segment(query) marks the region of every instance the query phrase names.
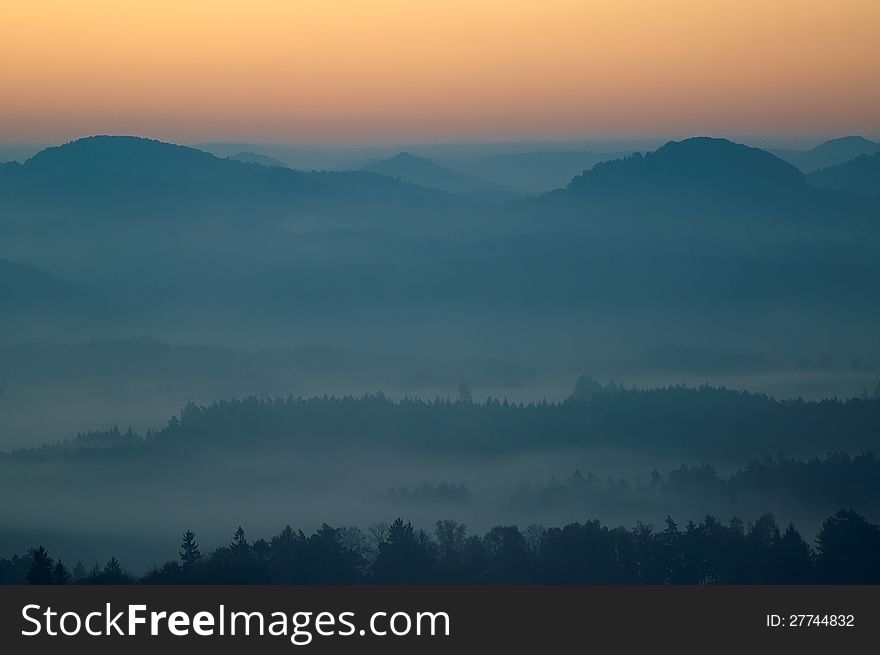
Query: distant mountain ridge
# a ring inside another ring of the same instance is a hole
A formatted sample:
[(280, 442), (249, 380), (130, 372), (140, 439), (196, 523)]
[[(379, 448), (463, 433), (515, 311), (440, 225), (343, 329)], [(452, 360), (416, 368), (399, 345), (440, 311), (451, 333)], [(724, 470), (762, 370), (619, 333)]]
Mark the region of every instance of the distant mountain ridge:
[[(214, 184), (221, 186), (235, 176), (257, 177), (263, 172), (246, 166), (241, 162), (222, 159), (197, 149), (141, 137), (100, 135), (80, 139), (42, 150), (12, 172), (17, 174), (18, 179), (9, 179), (8, 184), (18, 183), (20, 189), (26, 191), (33, 187), (63, 190), (71, 185), (103, 183), (155, 185), (166, 184), (173, 186)], [(286, 179), (307, 186), (306, 177), (291, 170)]]
[[(472, 353), (476, 338), (491, 343), (510, 325), (511, 342), (496, 344), (506, 360), (517, 360), (522, 348), (562, 365), (570, 342), (592, 357), (590, 324), (617, 338), (620, 359), (649, 348), (653, 338), (616, 335), (623, 313), (632, 317), (633, 332), (650, 332), (662, 317), (679, 316), (660, 331), (657, 340), (690, 341), (718, 322), (726, 325), (707, 349), (739, 350), (739, 342), (729, 345), (744, 320), (783, 345), (797, 337), (807, 353), (821, 353), (827, 334), (838, 334), (841, 342), (877, 331), (880, 248), (879, 200), (813, 187), (796, 167), (760, 149), (708, 137), (671, 142), (651, 152), (594, 165), (560, 190), (500, 207), (367, 171), (307, 172), (222, 159), (195, 149), (131, 137), (95, 137), (44, 151), (27, 162), (0, 168), (0, 254), (62, 276), (91, 297), (92, 304), (73, 302), (67, 321), (47, 319), (41, 310), (23, 316), (15, 335), (31, 336), (35, 324), (58, 342), (79, 336), (149, 334), (171, 341), (286, 344), (298, 339), (366, 349)], [(836, 351), (840, 362), (856, 357), (874, 367), (880, 358), (869, 337), (863, 339), (867, 353)], [(818, 323), (827, 317), (828, 325), (808, 336), (797, 333), (797, 325)], [(435, 386), (433, 379), (394, 383), (404, 388)], [(450, 377), (453, 389), (463, 382), (480, 387), (471, 376)], [(787, 317), (752, 318), (782, 308)]]
[(872, 155), (865, 154), (844, 163), (814, 171), (807, 176), (810, 183), (817, 187), (843, 190), (862, 195), (880, 196), (880, 150)]
[[(46, 172), (69, 174), (74, 166), (77, 170), (96, 171), (144, 169), (153, 166), (173, 163), (177, 167), (184, 163), (192, 167), (208, 165), (219, 161), (216, 157), (200, 150), (184, 146), (147, 138), (131, 136), (95, 135), (71, 141), (61, 145), (49, 147), (35, 154), (23, 164), (24, 168)], [(136, 159), (131, 157), (134, 152), (138, 155)]]
[[(486, 225), (489, 203), (509, 198), (492, 184), (406, 152), (347, 172), (303, 171), (220, 158), (194, 148), (135, 137), (94, 136), (43, 150), (22, 164), (0, 166), (0, 223), (24, 228), (82, 219), (95, 227), (144, 219), (183, 223), (254, 225), (263, 220), (291, 220), (305, 229), (354, 229), (437, 230), (449, 235)], [(541, 205), (541, 213), (554, 207), (567, 211), (592, 203), (616, 209), (630, 207), (641, 213), (729, 212), (747, 208), (752, 212), (826, 213), (861, 201), (854, 195), (830, 197), (816, 186), (835, 186), (808, 179), (795, 166), (764, 150), (717, 138), (696, 137), (670, 142), (653, 151), (598, 163), (576, 176), (564, 187), (534, 199), (513, 203), (521, 208)], [(519, 214), (533, 226), (544, 222), (542, 213)], [(858, 211), (871, 210), (864, 201)]]
[(236, 221), (252, 221), (262, 216), (289, 217), (294, 213), (338, 212), (352, 207), (400, 211), (412, 202), (419, 208), (440, 206), (453, 201), (440, 192), (408, 184), (364, 171), (342, 172), (304, 172), (276, 166), (259, 166), (230, 159), (223, 159), (194, 148), (131, 136), (93, 136), (43, 150), (21, 165), (10, 165), (0, 168), (0, 209), (7, 206), (11, 217), (36, 210), (43, 216), (55, 219), (72, 215), (167, 218), (177, 217), (215, 219), (225, 216)]
[(268, 167), (273, 167), (288, 168), (288, 166), (283, 162), (270, 156), (258, 153), (246, 151), (238, 153), (227, 158), (231, 160), (240, 162), (260, 165)]
[(509, 153), (468, 158), (451, 162), (456, 169), (525, 194), (539, 194), (566, 186), (572, 178), (600, 162), (617, 159), (630, 155), (631, 151), (599, 152), (576, 150), (547, 150), (543, 151)]
[(861, 136), (846, 136), (826, 141), (807, 151), (783, 150), (774, 150), (774, 154), (788, 161), (806, 173), (844, 163), (865, 154), (873, 154), (880, 151), (880, 143), (869, 140)]
[(393, 157), (370, 162), (360, 167), (360, 170), (367, 171), (403, 180), (407, 182), (456, 194), (471, 193), (483, 191), (501, 191), (501, 187), (474, 176), (441, 165), (427, 158), (418, 156), (407, 152), (402, 152)]
[(680, 141), (673, 141), (644, 155), (637, 153), (621, 159), (598, 163), (591, 169), (574, 178), (565, 189), (546, 194), (544, 198), (606, 202), (645, 203), (681, 205), (685, 203), (710, 201), (724, 204), (763, 203), (773, 198), (799, 192), (807, 186), (804, 175), (790, 164), (763, 150), (716, 138), (696, 137)]

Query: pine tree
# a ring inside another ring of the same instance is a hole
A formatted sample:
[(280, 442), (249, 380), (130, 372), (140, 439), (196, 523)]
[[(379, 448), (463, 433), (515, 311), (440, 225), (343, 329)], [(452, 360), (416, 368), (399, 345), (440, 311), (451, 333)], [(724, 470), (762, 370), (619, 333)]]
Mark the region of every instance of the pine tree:
[(200, 550), (195, 538), (195, 534), (190, 530), (186, 530), (183, 537), (180, 554), (180, 558), (183, 565), (186, 568), (193, 566), (201, 557)]
[(32, 560), (31, 565), (26, 575), (27, 582), (32, 585), (45, 585), (53, 583), (53, 560), (42, 545), (37, 548), (31, 550), (31, 556)]
[(128, 575), (125, 573), (116, 557), (110, 557), (112, 558), (108, 561), (100, 575), (100, 579), (103, 584), (125, 584), (129, 582)]
[(247, 552), (249, 549), (249, 545), (246, 537), (245, 532), (240, 525), (234, 532), (231, 548), (233, 552)]
[(796, 529), (793, 524), (789, 524), (787, 528), (773, 549), (773, 582), (783, 584), (792, 584), (809, 582), (814, 574), (814, 566), (813, 555), (809, 546)]
[(68, 571), (61, 560), (59, 559), (55, 565), (52, 572), (52, 583), (58, 585), (68, 584), (70, 580), (70, 575)]
[(75, 565), (72, 572), (72, 581), (79, 581), (87, 577), (88, 574), (82, 561), (78, 560)]

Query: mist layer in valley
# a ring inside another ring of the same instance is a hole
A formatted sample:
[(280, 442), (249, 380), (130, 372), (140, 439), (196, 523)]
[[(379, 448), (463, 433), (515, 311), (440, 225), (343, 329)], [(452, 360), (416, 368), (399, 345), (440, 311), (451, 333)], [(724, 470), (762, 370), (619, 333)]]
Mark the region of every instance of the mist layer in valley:
[[(92, 137), (49, 149), (0, 167), (0, 476), (4, 552), (50, 541), (65, 558), (89, 561), (124, 552), (131, 565), (148, 566), (186, 528), (197, 529), (207, 544), (227, 541), (230, 520), (247, 524), (250, 534), (273, 533), (288, 522), (308, 530), (327, 523), (361, 526), (405, 516), (422, 525), (453, 517), (479, 530), (503, 523), (525, 525), (599, 518), (610, 524), (699, 519), (707, 513), (751, 519), (769, 511), (807, 531), (841, 504), (878, 518), (875, 478), (880, 370), (880, 207), (876, 143), (858, 137), (831, 141), (810, 150), (772, 152), (720, 139), (699, 138), (669, 143), (643, 154), (621, 143), (593, 150), (582, 144), (410, 148), (406, 151), (307, 151), (242, 144), (210, 144), (205, 150), (128, 137)], [(774, 484), (745, 483), (751, 474)]]

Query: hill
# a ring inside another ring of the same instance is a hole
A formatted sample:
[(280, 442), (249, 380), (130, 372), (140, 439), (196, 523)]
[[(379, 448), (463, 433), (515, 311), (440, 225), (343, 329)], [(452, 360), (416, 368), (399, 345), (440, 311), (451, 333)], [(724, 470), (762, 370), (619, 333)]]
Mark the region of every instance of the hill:
[[(406, 398), (396, 401), (377, 393), (359, 397), (263, 398), (252, 397), (220, 401), (208, 406), (189, 405), (164, 428), (138, 444), (146, 450), (171, 452), (261, 450), (278, 454), (312, 445), (351, 450), (359, 448), (430, 453), (466, 453), (478, 456), (520, 453), (556, 448), (607, 447), (654, 453), (675, 452), (678, 456), (738, 459), (773, 452), (792, 452), (802, 457), (823, 454), (831, 442), (842, 450), (861, 451), (872, 446), (880, 421), (880, 400), (864, 399), (809, 401), (781, 401), (764, 395), (707, 386), (696, 388), (676, 386), (645, 389), (606, 388), (586, 401), (572, 400), (556, 403), (516, 404), (487, 399), (484, 403)], [(51, 458), (79, 448), (76, 441), (0, 454), (0, 461)]]
[(459, 194), (493, 191), (501, 191), (501, 187), (476, 177), (440, 165), (429, 159), (403, 152), (391, 158), (372, 161), (362, 166), (360, 170), (372, 172), (422, 186), (442, 190), (450, 193)]
[(268, 167), (274, 167), (287, 168), (287, 165), (279, 160), (269, 156), (253, 152), (240, 152), (227, 158), (228, 159), (245, 163), (256, 164)]
[(880, 143), (869, 140), (861, 136), (847, 136), (826, 141), (807, 151), (785, 150), (774, 151), (775, 154), (796, 166), (804, 172), (809, 172), (843, 163), (865, 154), (873, 154), (880, 151)]
[(524, 194), (542, 193), (565, 186), (576, 176), (600, 162), (621, 158), (632, 153), (626, 152), (604, 153), (580, 150), (520, 152), (459, 159), (453, 162), (455, 167), (462, 171)]
[(815, 186), (819, 187), (843, 190), (862, 195), (880, 195), (880, 150), (872, 155), (863, 154), (847, 162), (812, 172), (807, 177), (808, 181)]
[(577, 206), (596, 204), (657, 212), (663, 210), (673, 210), (683, 213), (708, 209), (718, 213), (749, 208), (767, 211), (798, 198), (807, 187), (803, 174), (790, 164), (765, 151), (721, 139), (698, 137), (676, 142), (670, 142), (655, 151), (642, 155), (637, 153), (621, 159), (600, 163), (573, 179), (566, 188), (546, 194), (539, 200)]
[(246, 210), (268, 202), (291, 201), (318, 193), (321, 189), (316, 182), (298, 172), (245, 165), (240, 162), (220, 159), (197, 149), (142, 138), (122, 136), (94, 136), (43, 150), (16, 169), (0, 171), (0, 203), (8, 203), (25, 212), (40, 209), (50, 215), (62, 207), (65, 214), (87, 213), (91, 219), (119, 221), (123, 217), (146, 214), (155, 217), (190, 215), (201, 210)]
[(258, 166), (230, 159), (223, 159), (194, 148), (129, 136), (96, 136), (45, 149), (20, 166), (4, 166), (0, 171), (0, 210), (28, 225), (86, 216), (91, 224), (108, 225), (139, 217), (154, 220), (185, 219), (188, 223), (225, 221), (252, 224), (255, 220), (344, 215), (357, 208), (362, 226), (370, 224), (370, 217), (383, 220), (426, 214), (460, 202), (442, 193), (362, 171), (341, 173), (297, 171), (277, 166)]

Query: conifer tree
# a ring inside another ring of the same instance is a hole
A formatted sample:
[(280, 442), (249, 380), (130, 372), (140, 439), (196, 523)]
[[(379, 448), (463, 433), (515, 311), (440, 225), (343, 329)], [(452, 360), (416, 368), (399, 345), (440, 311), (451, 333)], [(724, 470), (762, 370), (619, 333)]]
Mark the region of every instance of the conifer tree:
[(70, 575), (68, 571), (61, 560), (59, 558), (52, 571), (52, 584), (59, 585), (69, 584), (70, 579)]
[(53, 583), (53, 561), (44, 547), (42, 545), (31, 551), (32, 562), (26, 575), (27, 582), (32, 585), (45, 585)]
[(201, 557), (200, 550), (195, 538), (195, 534), (190, 530), (186, 530), (183, 535), (180, 554), (180, 558), (183, 565), (186, 568), (193, 566)]

